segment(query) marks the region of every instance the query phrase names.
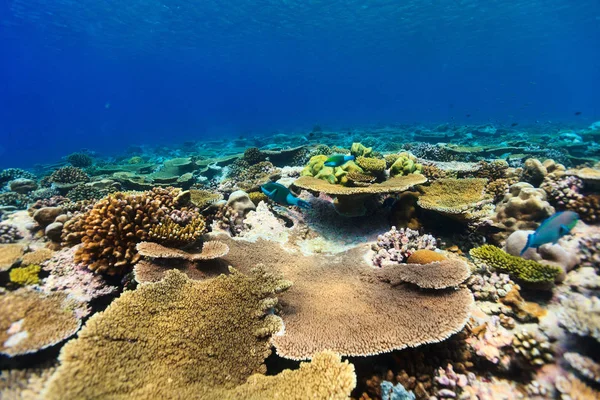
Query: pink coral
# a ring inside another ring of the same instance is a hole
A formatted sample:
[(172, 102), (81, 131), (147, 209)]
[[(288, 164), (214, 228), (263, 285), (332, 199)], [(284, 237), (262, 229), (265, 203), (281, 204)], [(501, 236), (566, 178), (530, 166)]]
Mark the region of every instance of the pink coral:
[(496, 316), (492, 316), (490, 320), (486, 322), (484, 327), (479, 335), (468, 338), (467, 342), (479, 356), (483, 357), (492, 363), (500, 366), (507, 371), (511, 361), (509, 355), (504, 351), (512, 344), (514, 335), (500, 325), (500, 317)]

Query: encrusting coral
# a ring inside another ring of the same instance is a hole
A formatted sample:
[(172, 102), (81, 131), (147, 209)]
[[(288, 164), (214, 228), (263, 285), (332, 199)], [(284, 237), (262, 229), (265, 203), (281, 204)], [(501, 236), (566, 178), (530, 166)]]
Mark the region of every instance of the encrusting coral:
[(9, 273), (9, 277), (11, 282), (22, 286), (28, 285), (32, 285), (36, 284), (40, 282), (39, 275), (41, 268), (39, 265), (32, 264), (25, 267), (20, 267), (12, 268)]
[(71, 336), (78, 331), (81, 323), (74, 310), (76, 304), (63, 293), (44, 294), (27, 288), (23, 288), (15, 291), (0, 295), (0, 340), (0, 353), (10, 357), (35, 352), (58, 343)]
[(554, 282), (557, 277), (561, 272), (560, 268), (554, 266), (541, 264), (531, 260), (525, 260), (519, 257), (513, 256), (505, 252), (501, 249), (492, 245), (484, 245), (477, 248), (471, 249), (470, 254), (474, 261), (481, 267), (486, 267), (508, 273), (514, 278), (527, 283), (534, 283), (546, 284)]
[(300, 398), (301, 393), (312, 393), (318, 397), (326, 393), (328, 398), (345, 398), (354, 386), (355, 380), (352, 366), (341, 362), (338, 356), (326, 353), (316, 356), (314, 366), (306, 364), (297, 372), (290, 371), (275, 377), (252, 376), (266, 371), (263, 361), (270, 352), (269, 337), (283, 327), (280, 320), (268, 311), (278, 303), (273, 295), (287, 289), (290, 283), (261, 269), (254, 269), (250, 278), (233, 270), (232, 274), (201, 282), (191, 281), (178, 271), (169, 271), (161, 282), (141, 285), (137, 290), (125, 293), (104, 311), (93, 316), (88, 322), (77, 339), (67, 344), (59, 357), (61, 364), (49, 382), (44, 397), (50, 399), (60, 399), (81, 397), (142, 398), (199, 398), (212, 399), (257, 398), (277, 394), (290, 398)]

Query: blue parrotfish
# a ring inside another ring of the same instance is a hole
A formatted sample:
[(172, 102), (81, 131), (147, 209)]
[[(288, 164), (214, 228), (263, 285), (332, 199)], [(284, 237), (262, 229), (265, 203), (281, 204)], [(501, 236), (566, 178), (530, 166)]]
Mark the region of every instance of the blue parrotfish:
[(352, 155), (350, 155), (337, 154), (329, 157), (324, 163), (325, 166), (332, 167), (338, 167), (348, 161), (354, 160), (356, 158)]
[(564, 211), (556, 213), (545, 220), (542, 223), (535, 232), (530, 234), (528, 237), (527, 243), (521, 252), (521, 256), (530, 248), (537, 248), (546, 243), (552, 243), (556, 244), (561, 237), (569, 233), (579, 220), (578, 213), (571, 211)]
[(279, 204), (286, 205), (294, 205), (304, 209), (310, 209), (311, 205), (307, 202), (299, 198), (292, 194), (290, 190), (286, 187), (278, 183), (273, 182), (269, 182), (261, 186), (261, 191), (268, 197), (275, 202)]

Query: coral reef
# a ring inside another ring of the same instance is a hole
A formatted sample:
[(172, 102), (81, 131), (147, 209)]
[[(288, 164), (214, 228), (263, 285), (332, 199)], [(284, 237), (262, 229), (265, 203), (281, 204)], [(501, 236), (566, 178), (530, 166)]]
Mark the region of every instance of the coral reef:
[(377, 244), (373, 244), (372, 249), (375, 253), (372, 258), (372, 261), (375, 266), (381, 267), (390, 263), (399, 263), (404, 262), (414, 253), (421, 249), (436, 250), (436, 239), (430, 235), (422, 235), (417, 231), (409, 228), (397, 230), (394, 225), (391, 230), (377, 237)]
[(0, 353), (13, 357), (19, 355), (36, 352), (47, 347), (52, 346), (75, 334), (79, 329), (81, 322), (76, 316), (73, 310), (73, 302), (60, 292), (47, 295), (25, 288), (14, 291), (0, 295), (0, 307), (3, 311), (0, 315)]
[(82, 168), (91, 166), (93, 163), (93, 159), (88, 154), (79, 152), (81, 153), (73, 153), (65, 157), (66, 161), (68, 162), (74, 167)]
[(565, 360), (569, 365), (572, 368), (585, 378), (595, 383), (600, 383), (600, 365), (592, 359), (577, 353), (572, 352), (568, 352), (563, 355)]
[(416, 157), (409, 153), (404, 152), (397, 155), (397, 157), (394, 161), (389, 168), (390, 168), (390, 176), (403, 175), (407, 175), (413, 173), (421, 173), (423, 168), (422, 164), (418, 162)]
[(556, 267), (548, 265), (543, 265), (531, 260), (527, 260), (508, 254), (501, 249), (491, 245), (485, 245), (471, 250), (470, 254), (474, 261), (481, 267), (486, 268), (490, 268), (508, 273), (514, 278), (526, 283), (535, 284), (545, 284), (552, 283), (560, 273), (560, 269)]
[(22, 236), (19, 230), (16, 226), (9, 224), (0, 224), (0, 244), (5, 244), (18, 242), (17, 241), (23, 237)]
[(9, 273), (9, 277), (11, 282), (17, 285), (22, 286), (38, 284), (40, 282), (39, 275), (41, 268), (39, 265), (32, 264), (25, 267), (20, 267), (12, 268)]

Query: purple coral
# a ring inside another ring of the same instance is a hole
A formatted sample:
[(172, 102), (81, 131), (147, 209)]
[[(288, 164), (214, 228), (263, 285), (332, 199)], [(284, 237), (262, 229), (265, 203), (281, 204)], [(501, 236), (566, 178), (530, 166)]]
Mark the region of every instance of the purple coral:
[(574, 205), (579, 200), (583, 198), (581, 191), (584, 185), (582, 180), (575, 176), (568, 176), (560, 178), (556, 178), (549, 175), (542, 184), (541, 186), (546, 192), (550, 201), (559, 209), (566, 209), (570, 205)]
[(398, 231), (394, 225), (391, 230), (383, 234), (378, 236), (377, 243), (373, 245), (373, 249), (376, 253), (372, 259), (374, 266), (383, 267), (387, 263), (399, 263), (403, 262), (413, 253), (417, 250), (421, 249), (436, 250), (436, 239), (431, 235), (427, 234), (421, 235), (418, 231), (407, 228), (402, 228)]

